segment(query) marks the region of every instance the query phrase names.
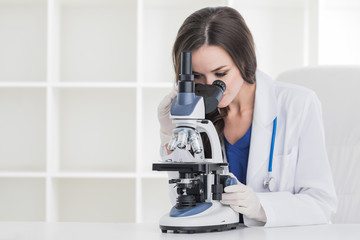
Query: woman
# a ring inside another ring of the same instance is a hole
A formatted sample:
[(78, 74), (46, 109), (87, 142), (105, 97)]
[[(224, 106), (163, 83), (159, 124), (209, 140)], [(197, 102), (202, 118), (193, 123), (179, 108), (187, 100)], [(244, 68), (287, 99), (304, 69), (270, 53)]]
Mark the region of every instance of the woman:
[[(180, 55), (182, 51), (192, 51), (192, 67), (196, 84), (210, 84), (219, 78), (228, 86), (219, 105), (219, 111), (206, 117), (213, 121), (223, 145), (224, 156), (229, 164), (229, 171), (239, 179), (238, 184), (226, 188), (221, 201), (243, 215), (243, 220), (246, 226), (262, 225), (269, 226), (282, 226), (329, 223), (331, 215), (336, 210), (337, 200), (326, 152), (320, 102), (313, 91), (297, 86), (273, 81), (265, 74), (257, 70), (257, 63), (252, 35), (240, 14), (234, 9), (227, 7), (201, 9), (188, 17), (180, 28), (173, 49), (173, 60), (177, 77), (180, 70)], [(176, 94), (175, 90), (163, 99), (158, 108), (162, 149), (165, 150), (174, 126), (169, 118), (169, 108)], [(271, 145), (273, 136), (275, 141), (273, 152), (272, 177), (268, 172)], [(263, 182), (271, 180), (267, 185)], [(272, 132), (276, 128), (275, 136)]]

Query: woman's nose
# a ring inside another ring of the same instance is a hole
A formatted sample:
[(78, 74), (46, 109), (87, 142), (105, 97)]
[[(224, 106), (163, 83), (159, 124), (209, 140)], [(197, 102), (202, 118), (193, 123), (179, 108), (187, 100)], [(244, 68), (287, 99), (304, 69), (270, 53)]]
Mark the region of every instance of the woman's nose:
[(213, 77), (206, 77), (206, 83), (207, 85), (211, 85), (216, 79)]

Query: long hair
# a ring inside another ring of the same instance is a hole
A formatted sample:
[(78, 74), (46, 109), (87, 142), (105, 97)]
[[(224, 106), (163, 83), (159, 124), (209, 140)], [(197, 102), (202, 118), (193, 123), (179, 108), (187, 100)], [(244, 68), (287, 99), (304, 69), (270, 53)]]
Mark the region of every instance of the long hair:
[[(173, 48), (172, 54), (174, 69), (177, 77), (180, 73), (181, 51), (195, 51), (204, 45), (213, 46), (218, 46), (224, 49), (229, 55), (239, 70), (242, 77), (246, 82), (252, 84), (256, 82), (255, 74), (257, 65), (254, 42), (252, 35), (240, 13), (234, 9), (229, 7), (218, 7), (214, 8), (204, 8), (197, 11), (187, 17), (178, 32)], [(219, 136), (222, 137), (224, 128), (224, 119), (227, 115), (228, 107), (218, 109), (211, 113), (206, 115), (206, 118), (212, 121), (216, 129)], [(206, 157), (211, 157), (211, 152), (209, 140), (203, 136), (205, 153)]]

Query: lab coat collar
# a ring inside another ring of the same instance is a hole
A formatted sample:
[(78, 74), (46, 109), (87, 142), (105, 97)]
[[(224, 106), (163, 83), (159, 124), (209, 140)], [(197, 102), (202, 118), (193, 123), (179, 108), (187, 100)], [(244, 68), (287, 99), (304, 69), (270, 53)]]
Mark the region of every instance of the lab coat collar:
[(256, 73), (256, 83), (255, 102), (253, 118), (251, 137), (247, 174), (247, 184), (255, 189), (255, 191), (262, 191), (262, 183), (258, 181), (259, 177), (256, 177), (260, 169), (267, 169), (269, 161), (269, 157), (272, 133), (273, 121), (277, 115), (277, 102), (274, 81), (266, 74), (258, 70)]
[(274, 82), (268, 75), (264, 73), (257, 69), (256, 74), (256, 83), (255, 102), (253, 120), (259, 123), (265, 127), (269, 124), (271, 124), (275, 118), (277, 114), (276, 104), (277, 102), (274, 84)]

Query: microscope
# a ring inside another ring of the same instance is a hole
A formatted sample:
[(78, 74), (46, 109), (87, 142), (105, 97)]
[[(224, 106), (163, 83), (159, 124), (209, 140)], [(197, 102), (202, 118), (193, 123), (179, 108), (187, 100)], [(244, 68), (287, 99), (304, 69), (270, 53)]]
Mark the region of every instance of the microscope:
[[(178, 172), (178, 178), (169, 180), (169, 184), (173, 184), (176, 189), (178, 195), (175, 206), (173, 206), (169, 213), (163, 216), (160, 220), (159, 224), (162, 232), (173, 231), (174, 233), (185, 232), (190, 233), (220, 231), (235, 229), (239, 222), (239, 214), (234, 211), (228, 206), (220, 203), (225, 187), (237, 183), (237, 180), (224, 173), (228, 170), (228, 164), (224, 163), (221, 148), (219, 137), (213, 124), (210, 120), (205, 119), (205, 114), (218, 110), (217, 107), (221, 100), (226, 87), (225, 83), (219, 80), (214, 81), (212, 85), (194, 84), (194, 77), (192, 73), (192, 52), (182, 52), (181, 57), (181, 73), (179, 74), (178, 89), (178, 94), (172, 103), (170, 111), (170, 117), (175, 125), (171, 139), (168, 145), (168, 150), (173, 152), (177, 151), (178, 154), (169, 154), (163, 162), (153, 163), (153, 171), (173, 171)], [(211, 149), (211, 158), (205, 158), (204, 148), (201, 136), (201, 133), (206, 134), (209, 140)]]

